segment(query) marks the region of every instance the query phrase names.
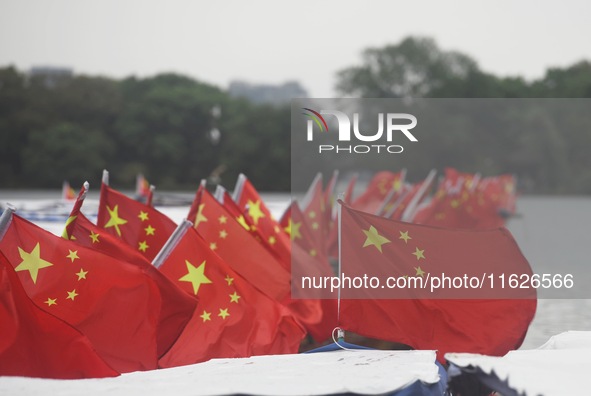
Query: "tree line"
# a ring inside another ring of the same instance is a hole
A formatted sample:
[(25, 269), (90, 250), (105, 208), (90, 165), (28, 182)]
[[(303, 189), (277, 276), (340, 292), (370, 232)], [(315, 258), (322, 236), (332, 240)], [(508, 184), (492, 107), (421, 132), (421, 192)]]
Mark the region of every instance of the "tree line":
[[(290, 187), (290, 107), (285, 105), (256, 104), (230, 95), (222, 89), (179, 74), (160, 74), (153, 77), (115, 79), (95, 76), (75, 75), (50, 84), (41, 76), (32, 76), (11, 66), (0, 68), (0, 188), (57, 188), (64, 179), (78, 186), (86, 179), (97, 186), (103, 168), (109, 169), (112, 185), (132, 188), (136, 173), (143, 173), (159, 190), (172, 189), (194, 190), (201, 178), (212, 178), (231, 188), (239, 172), (245, 173), (259, 189), (269, 191), (287, 191)], [(591, 98), (591, 63), (585, 60), (564, 68), (549, 68), (542, 78), (532, 81), (519, 77), (500, 77), (480, 69), (476, 61), (465, 54), (442, 50), (429, 38), (409, 37), (394, 45), (368, 49), (363, 52), (360, 64), (343, 69), (337, 73), (336, 91), (346, 96), (384, 98)], [(590, 121), (583, 117), (568, 120), (568, 129), (550, 123), (543, 115), (529, 114), (528, 121), (533, 125), (526, 134), (516, 135), (507, 130), (449, 131), (430, 143), (425, 141), (424, 154), (404, 158), (404, 167), (422, 172), (423, 168), (457, 166), (466, 171), (489, 173), (509, 172), (523, 178), (531, 191), (545, 193), (591, 193), (591, 158), (587, 153), (591, 145)], [(467, 139), (486, 146), (486, 159), (472, 153), (455, 152), (453, 146), (458, 139)]]

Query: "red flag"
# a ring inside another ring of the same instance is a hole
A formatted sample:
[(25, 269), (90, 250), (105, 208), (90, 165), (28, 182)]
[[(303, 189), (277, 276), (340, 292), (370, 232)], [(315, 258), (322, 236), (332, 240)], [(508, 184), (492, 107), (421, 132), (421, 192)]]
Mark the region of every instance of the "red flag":
[(37, 307), (29, 298), (23, 288), (13, 268), (4, 256), (0, 252), (0, 324), (0, 376), (18, 376), (65, 379), (112, 377), (119, 374), (108, 366), (96, 353), (89, 340), (77, 330), (63, 321)]
[(101, 187), (101, 191), (97, 221), (97, 225), (124, 241), (138, 251), (150, 261), (155, 257), (176, 227), (175, 223), (166, 216), (154, 208), (134, 200), (115, 190), (103, 183)]
[(245, 357), (253, 355), (297, 353), (301, 341), (305, 334), (304, 330), (286, 309), (257, 290), (228, 266), (197, 233), (189, 222), (188, 226), (182, 227), (172, 250), (164, 258), (159, 270), (189, 294), (199, 298), (199, 305), (186, 329), (172, 348), (160, 361), (161, 366), (166, 367), (196, 363), (213, 358)]
[[(275, 220), (256, 189), (244, 174), (240, 174), (236, 186), (234, 193), (234, 201), (240, 209), (245, 218), (251, 224), (250, 230), (260, 236), (261, 240), (266, 247), (288, 268), (291, 254), (289, 243), (289, 238), (281, 228), (276, 220)], [(226, 205), (227, 200), (224, 200), (224, 205)]]
[(157, 337), (158, 341), (157, 356), (162, 356), (173, 344), (181, 333), (194, 311), (197, 302), (181, 290), (172, 282), (162, 274), (138, 251), (126, 244), (117, 237), (99, 228), (84, 216), (80, 209), (88, 188), (86, 184), (81, 190), (76, 203), (67, 221), (63, 237), (73, 240), (78, 244), (96, 250), (125, 262), (136, 266), (149, 276), (158, 287), (162, 300), (162, 306), (160, 311)]
[[(437, 349), (440, 360), (446, 352), (468, 352), (501, 355), (520, 346), (535, 312), (536, 304), (535, 289), (518, 289), (502, 288), (500, 277), (512, 274), (531, 276), (531, 269), (507, 229), (477, 231), (440, 229), (389, 220), (354, 210), (342, 205), (342, 272), (352, 279), (366, 277), (371, 281), (364, 287), (341, 289), (344, 298), (361, 298), (342, 301), (340, 318), (344, 328), (366, 336), (404, 343), (418, 349)], [(436, 278), (443, 279), (446, 275), (450, 280), (448, 286), (444, 283), (432, 289)], [(395, 288), (386, 287), (390, 278), (395, 279)]]
[(246, 230), (204, 187), (200, 185), (188, 216), (188, 220), (192, 222), (198, 233), (209, 243), (210, 247), (240, 275), (268, 296), (280, 302), (285, 302), (289, 298), (290, 286), (290, 272), (278, 262), (276, 258), (254, 239), (253, 235)]
[(28, 295), (37, 306), (67, 322), (88, 337), (99, 355), (112, 367), (119, 372), (153, 369), (157, 367), (157, 354), (156, 333), (161, 301), (158, 289), (152, 280), (138, 268), (54, 235), (17, 216), (12, 214), (8, 228), (0, 243), (0, 250), (15, 269)]
[(369, 183), (364, 193), (354, 200), (351, 205), (354, 208), (370, 213), (375, 213), (382, 205), (385, 199), (390, 191), (399, 192), (404, 187), (405, 172), (404, 170), (400, 172), (383, 171), (376, 173)]

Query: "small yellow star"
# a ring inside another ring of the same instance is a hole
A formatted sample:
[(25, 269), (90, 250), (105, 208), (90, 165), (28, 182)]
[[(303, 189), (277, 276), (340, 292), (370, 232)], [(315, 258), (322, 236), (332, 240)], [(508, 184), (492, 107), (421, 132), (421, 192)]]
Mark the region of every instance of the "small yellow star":
[(225, 279), (229, 286), (232, 285), (232, 284), (234, 280), (235, 279), (231, 278), (228, 274), (225, 278)]
[(312, 257), (316, 257), (317, 256), (317, 252), (316, 249), (311, 249), (309, 252), (309, 253)]
[(425, 273), (424, 270), (423, 271), (419, 265), (418, 267), (414, 267), (416, 271), (416, 276), (418, 276), (423, 277)]
[(220, 311), (218, 315), (218, 316), (225, 320), (226, 318), (226, 317), (230, 316), (230, 315), (227, 308), (225, 309), (221, 309), (220, 307)]
[(66, 299), (71, 299), (73, 301), (78, 296), (78, 292), (77, 294), (76, 289), (67, 292), (68, 296)]
[(317, 230), (319, 227), (319, 223), (315, 222), (313, 222), (312, 225), (312, 229)]
[(311, 219), (313, 219), (317, 216), (316, 215), (315, 211), (310, 211), (308, 215)]
[(460, 206), (460, 202), (457, 199), (453, 199), (450, 204), (452, 208), (457, 208)]
[(216, 250), (217, 248), (217, 244), (215, 242), (211, 242), (209, 246), (212, 251)]
[(92, 230), (89, 236), (91, 239), (93, 244), (99, 242), (99, 238), (100, 234), (96, 233), (95, 234)]
[(147, 252), (145, 251), (149, 248), (149, 244), (148, 246), (147, 241), (141, 241), (143, 242), (139, 242), (138, 250), (142, 251), (143, 252)]
[(218, 219), (219, 223), (222, 224), (226, 224), (227, 222), (227, 217), (225, 215), (221, 215)]
[(270, 236), (268, 239), (268, 243), (271, 245), (274, 245), (276, 242), (276, 238), (274, 236)]
[(48, 306), (57, 305), (57, 301), (56, 303), (57, 298), (53, 299), (49, 298), (45, 302)]
[(71, 262), (74, 262), (75, 259), (79, 259), (79, 256), (77, 255), (77, 251), (75, 251), (69, 250), (69, 254), (66, 257), (71, 259)]
[(234, 293), (229, 295), (231, 300), (230, 299), (231, 304), (233, 302), (238, 303), (238, 300), (242, 297), (240, 296), (235, 292)]
[(199, 316), (202, 318), (203, 322), (210, 321), (211, 319), (210, 317), (211, 315), (212, 314), (204, 310), (202, 314)]
[(147, 225), (149, 226), (144, 229), (146, 233), (146, 235), (155, 235), (155, 227), (154, 229), (151, 225)]
[(406, 243), (407, 243), (409, 239), (413, 239), (408, 235), (408, 231), (400, 231), (400, 235), (399, 239), (405, 240), (403, 241)]
[(142, 222), (150, 219), (147, 212), (141, 211), (140, 212), (138, 216)]
[(292, 219), (290, 217), (288, 220), (288, 224), (284, 229), (287, 234), (290, 235), (291, 240), (300, 239), (302, 238), (301, 231), (300, 233), (300, 228), (302, 224), (301, 222), (292, 223)]
[(89, 271), (85, 271), (81, 268), (79, 272), (75, 274), (78, 276), (78, 280), (85, 279), (86, 279), (86, 275), (88, 272)]
[(424, 253), (424, 249), (422, 249), (422, 250), (417, 247), (416, 246), (414, 254), (413, 252), (412, 254), (416, 256), (417, 260), (424, 259), (425, 259)]
[(225, 239), (226, 238), (228, 234), (226, 230), (221, 230), (219, 233), (219, 237), (223, 239)]

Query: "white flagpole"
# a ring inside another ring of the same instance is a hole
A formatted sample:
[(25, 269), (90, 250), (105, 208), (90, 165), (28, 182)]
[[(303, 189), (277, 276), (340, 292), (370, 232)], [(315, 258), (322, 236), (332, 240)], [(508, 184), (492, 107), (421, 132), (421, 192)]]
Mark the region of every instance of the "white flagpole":
[(156, 256), (153, 260), (152, 263), (154, 267), (159, 268), (168, 257), (172, 251), (178, 244), (181, 239), (185, 234), (187, 230), (193, 226), (193, 223), (185, 219), (180, 223)]
[(6, 207), (0, 217), (0, 240), (2, 240), (12, 220), (12, 217), (17, 208), (12, 205), (13, 204), (6, 204)]

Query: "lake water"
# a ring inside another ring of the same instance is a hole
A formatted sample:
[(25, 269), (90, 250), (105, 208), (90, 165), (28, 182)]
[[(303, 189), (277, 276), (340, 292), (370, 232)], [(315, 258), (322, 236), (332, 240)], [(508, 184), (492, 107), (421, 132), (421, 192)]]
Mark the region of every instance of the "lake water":
[[(536, 315), (521, 349), (535, 348), (546, 342), (551, 336), (567, 330), (591, 330), (591, 198), (583, 197), (557, 197), (537, 196), (535, 197), (520, 197), (518, 201), (518, 211), (521, 217), (512, 219), (508, 222), (507, 226), (514, 236), (523, 253), (536, 273), (564, 273), (574, 269), (579, 272), (575, 282), (589, 284), (589, 294), (577, 299), (539, 299)], [(30, 204), (37, 200), (59, 198), (60, 192), (10, 191), (0, 191), (0, 202)], [(275, 216), (279, 217), (289, 202), (290, 196), (286, 194), (263, 194), (263, 198), (269, 205)], [(175, 221), (180, 221), (187, 213), (188, 207), (165, 207), (160, 209)], [(40, 222), (39, 225), (57, 234), (61, 234), (63, 223)], [(89, 199), (98, 199), (98, 193), (89, 194)], [(183, 195), (191, 197), (192, 193)]]

